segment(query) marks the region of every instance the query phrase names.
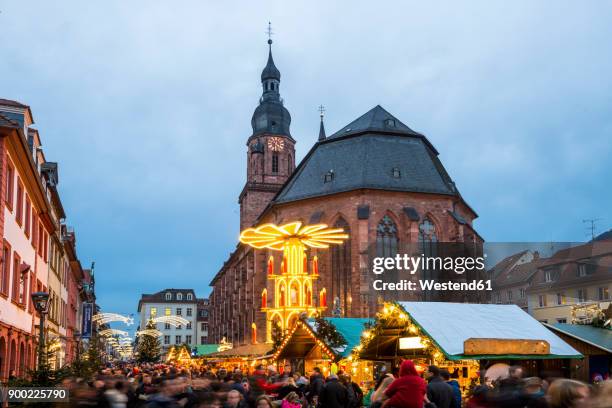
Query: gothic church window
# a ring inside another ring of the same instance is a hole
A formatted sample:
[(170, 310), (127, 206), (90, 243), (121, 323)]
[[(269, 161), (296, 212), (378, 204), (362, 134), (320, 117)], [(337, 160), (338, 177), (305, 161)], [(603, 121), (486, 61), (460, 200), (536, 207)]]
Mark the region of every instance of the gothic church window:
[(378, 224), (377, 229), (376, 249), (377, 257), (394, 257), (398, 251), (398, 234), (397, 227), (393, 220), (387, 215), (385, 215)]
[(437, 251), (436, 252), (436, 247), (438, 240), (437, 234), (435, 226), (428, 216), (419, 224), (419, 243), (421, 250), (425, 256), (435, 256)]
[[(331, 261), (332, 265), (331, 272), (332, 277), (331, 282), (331, 291), (332, 299), (339, 299), (344, 317), (348, 316), (350, 304), (351, 272), (351, 242), (349, 237), (342, 244), (331, 246)], [(346, 220), (339, 218), (334, 225), (335, 228), (341, 228), (351, 237), (350, 227)]]

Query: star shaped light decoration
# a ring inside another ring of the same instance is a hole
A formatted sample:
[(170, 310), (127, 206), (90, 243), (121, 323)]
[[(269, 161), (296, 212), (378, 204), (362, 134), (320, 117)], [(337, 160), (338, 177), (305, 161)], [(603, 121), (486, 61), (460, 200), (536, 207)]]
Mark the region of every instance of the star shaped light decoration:
[(98, 335), (105, 337), (117, 335), (120, 336), (127, 336), (128, 332), (116, 329), (106, 329), (98, 332)]
[(116, 321), (122, 322), (129, 326), (133, 324), (134, 320), (132, 316), (125, 316), (115, 313), (96, 313), (92, 318), (93, 321), (99, 324), (105, 324)]
[(160, 331), (155, 329), (143, 329), (145, 330), (140, 330), (136, 332), (136, 336), (138, 337), (139, 336), (146, 335), (154, 337), (159, 337), (163, 335), (164, 334)]
[(258, 249), (267, 248), (275, 250), (282, 251), (290, 240), (297, 240), (306, 246), (314, 248), (328, 248), (330, 244), (341, 244), (344, 240), (349, 238), (342, 228), (329, 228), (326, 224), (304, 225), (298, 221), (279, 226), (271, 223), (265, 224), (255, 228), (249, 228), (243, 231), (240, 235), (240, 242), (251, 246)]

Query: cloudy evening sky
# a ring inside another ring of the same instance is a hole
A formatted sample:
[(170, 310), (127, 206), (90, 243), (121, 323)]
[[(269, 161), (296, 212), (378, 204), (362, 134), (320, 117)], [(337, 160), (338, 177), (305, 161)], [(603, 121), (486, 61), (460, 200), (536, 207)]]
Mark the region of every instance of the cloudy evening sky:
[(425, 5), (418, 2), (296, 1), (260, 2), (146, 1), (11, 1), (0, 1), (0, 97), (17, 100), (31, 106), (48, 161), (59, 161), (60, 189), (69, 224), (76, 228), (79, 255), (85, 267), (95, 259), (98, 300), (105, 311), (135, 312), (139, 294), (155, 292), (167, 287), (194, 287), (199, 296), (208, 295), (208, 283), (234, 246), (238, 233), (238, 195), (245, 181), (245, 143), (251, 131), (250, 119), (261, 92), (259, 77), (267, 57), (266, 21), (273, 21), (275, 63), (282, 73), (281, 93), (292, 116), (291, 129), (300, 159), (313, 144), (318, 134), (318, 104), (327, 106), (326, 127), (330, 134), (379, 103), (414, 130), (424, 133), (439, 151), (441, 160), (469, 204), (479, 213), (476, 228), (487, 241), (580, 241), (586, 239), (583, 218), (599, 218), (599, 232), (612, 227), (612, 44), (612, 4), (604, 2), (437, 2)]

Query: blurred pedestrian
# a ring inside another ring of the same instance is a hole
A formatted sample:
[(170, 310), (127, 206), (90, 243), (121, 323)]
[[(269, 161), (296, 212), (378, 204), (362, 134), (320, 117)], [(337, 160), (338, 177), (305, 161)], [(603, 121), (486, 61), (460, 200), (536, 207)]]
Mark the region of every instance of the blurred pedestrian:
[(551, 384), (548, 390), (548, 400), (550, 408), (575, 408), (584, 407), (589, 397), (590, 393), (589, 387), (585, 384), (579, 381), (567, 379), (558, 379)]
[(326, 408), (347, 408), (348, 400), (347, 389), (339, 380), (337, 375), (331, 374), (327, 379), (322, 389), (319, 399), (320, 406)]
[(414, 363), (410, 360), (404, 360), (400, 366), (399, 377), (392, 382), (384, 392), (385, 395), (388, 399), (381, 405), (386, 408), (423, 408), (427, 389), (426, 383), (417, 373)]
[(449, 385), (450, 385), (453, 390), (454, 400), (454, 404), (452, 408), (462, 408), (462, 398), (461, 391), (459, 383), (455, 379), (451, 379), (449, 371), (445, 369), (440, 370), (440, 374), (443, 380)]
[(257, 398), (255, 407), (258, 408), (274, 408), (274, 406), (272, 402), (268, 396), (262, 395)]
[(454, 408), (455, 404), (455, 400), (453, 388), (443, 380), (440, 374), (440, 370), (436, 365), (431, 365), (426, 369), (425, 375), (428, 381), (427, 390), (427, 398), (429, 402), (435, 404), (435, 408)]
[(301, 408), (302, 405), (298, 395), (296, 392), (290, 392), (290, 393), (286, 395), (283, 399), (281, 403), (281, 408)]

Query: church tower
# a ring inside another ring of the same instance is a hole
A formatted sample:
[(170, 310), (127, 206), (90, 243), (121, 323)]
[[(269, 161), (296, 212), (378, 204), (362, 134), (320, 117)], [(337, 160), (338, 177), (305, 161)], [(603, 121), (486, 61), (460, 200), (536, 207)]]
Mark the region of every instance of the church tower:
[(281, 74), (274, 64), (271, 50), (272, 40), (268, 40), (269, 50), (268, 61), (261, 75), (262, 93), (259, 103), (253, 114), (251, 121), (253, 132), (247, 141), (247, 179), (244, 187), (239, 197), (240, 209), (240, 229), (242, 230), (253, 225), (258, 217), (292, 173), (295, 167), (295, 142), (290, 133), (291, 115), (285, 107), (279, 91)]

